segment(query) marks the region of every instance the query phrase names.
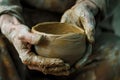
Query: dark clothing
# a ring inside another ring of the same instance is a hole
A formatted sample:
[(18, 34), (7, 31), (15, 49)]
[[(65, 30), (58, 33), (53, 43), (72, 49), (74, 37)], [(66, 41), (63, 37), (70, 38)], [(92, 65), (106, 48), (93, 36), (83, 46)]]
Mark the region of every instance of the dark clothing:
[[(17, 53), (14, 48), (8, 41), (3, 41), (6, 39), (3, 37), (0, 38), (0, 80), (22, 80), (26, 78), (28, 78), (26, 80), (72, 80), (116, 80), (120, 80), (120, 59), (120, 37), (114, 35), (114, 31), (118, 36), (120, 33), (117, 31), (120, 31), (119, 26), (120, 20), (119, 16), (118, 18), (120, 11), (114, 6), (117, 6), (119, 2), (113, 0), (108, 0), (109, 2), (107, 3), (113, 3), (112, 5), (108, 10), (106, 6), (106, 14), (109, 16), (106, 16), (104, 20), (98, 25), (101, 32), (100, 34), (96, 36), (96, 40), (95, 44), (93, 48), (93, 53), (89, 58), (88, 63), (82, 68), (78, 71), (71, 75), (67, 77), (60, 77), (48, 75), (47, 76), (42, 74), (42, 73), (36, 71), (28, 70), (25, 65), (22, 64)], [(66, 9), (70, 8), (74, 4), (76, 0), (52, 0), (52, 1), (54, 5), (51, 5), (51, 1), (49, 0), (31, 0), (1, 0), (0, 3), (0, 14), (2, 14), (6, 13), (12, 15), (16, 17), (22, 22), (26, 24), (31, 27), (40, 22), (51, 21), (59, 21), (62, 14)], [(29, 6), (33, 9), (27, 9), (25, 5)], [(52, 11), (57, 11), (55, 12), (50, 12)], [(57, 12), (62, 12), (60, 13), (55, 13)], [(41, 10), (42, 9), (47, 9), (45, 10)], [(95, 31), (98, 33), (100, 32)], [(105, 34), (102, 33), (105, 32)], [(49, 4), (47, 5), (44, 4)], [(63, 6), (60, 5), (65, 5)], [(50, 11), (45, 11), (48, 10)], [(24, 15), (24, 20), (23, 18)], [(103, 0), (99, 0), (101, 1)]]

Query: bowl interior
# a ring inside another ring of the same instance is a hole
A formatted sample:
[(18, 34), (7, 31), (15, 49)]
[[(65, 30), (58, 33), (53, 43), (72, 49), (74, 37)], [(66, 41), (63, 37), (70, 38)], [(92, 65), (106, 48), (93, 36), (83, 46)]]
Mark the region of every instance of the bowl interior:
[(47, 23), (40, 23), (33, 27), (32, 30), (33, 31), (39, 33), (40, 32), (49, 34), (53, 34), (58, 35), (70, 33), (82, 33), (83, 35), (84, 31), (84, 30), (80, 28), (78, 28), (78, 27), (71, 24), (64, 23), (54, 22), (49, 22)]

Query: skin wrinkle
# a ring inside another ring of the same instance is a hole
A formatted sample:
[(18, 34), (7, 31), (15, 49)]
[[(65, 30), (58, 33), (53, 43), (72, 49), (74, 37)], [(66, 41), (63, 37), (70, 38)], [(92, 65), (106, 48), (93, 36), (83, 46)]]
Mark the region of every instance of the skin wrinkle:
[[(4, 15), (0, 17), (0, 21), (1, 20), (0, 22), (3, 22), (4, 23), (0, 25), (2, 26), (0, 27), (4, 35), (6, 35), (7, 38), (11, 41), (18, 52), (20, 58), (25, 65), (31, 66), (31, 69), (39, 70), (40, 71), (47, 74), (51, 74), (50, 73), (55, 75), (59, 74), (57, 75), (64, 75), (68, 74), (69, 71), (67, 71), (69, 67), (70, 66), (66, 66), (66, 62), (65, 64), (62, 60), (54, 58), (47, 58), (35, 55), (32, 51), (31, 53), (31, 44), (30, 46), (29, 42), (32, 43), (38, 43), (40, 39), (41, 36), (40, 35), (36, 35), (29, 32), (29, 28), (26, 26), (22, 24), (19, 24), (19, 20), (18, 22), (16, 18), (15, 20), (15, 17), (8, 15)], [(22, 42), (20, 39), (21, 36), (22, 38), (23, 34), (25, 38), (26, 36), (31, 40), (28, 42)], [(34, 36), (38, 36), (37, 40), (36, 41), (36, 37), (35, 40), (33, 36), (32, 38), (33, 34)], [(49, 70), (47, 70), (47, 68), (49, 65)], [(57, 69), (54, 70), (53, 67)], [(60, 69), (63, 68), (65, 69)]]
[[(100, 1), (100, 2), (96, 0), (77, 0), (76, 3), (77, 4), (79, 4), (83, 2), (87, 2), (89, 6), (87, 7), (90, 8), (92, 7), (92, 9), (91, 9), (93, 13), (93, 14), (97, 14), (97, 13), (99, 9), (100, 8), (102, 8), (100, 6), (102, 5), (98, 5), (98, 4), (102, 4), (103, 7), (103, 3), (104, 5), (105, 3), (106, 0)], [(104, 6), (104, 7), (105, 7), (106, 6)]]
[[(30, 46), (27, 46), (26, 42), (32, 44), (37, 43), (38, 38), (37, 40), (34, 40), (34, 39), (33, 35), (30, 34), (30, 36), (26, 36), (27, 35), (31, 32), (28, 31), (30, 30), (26, 29), (27, 26), (20, 24), (22, 26), (16, 25), (15, 24), (17, 22), (14, 22), (14, 21), (17, 21), (17, 20), (18, 19), (14, 20), (16, 18), (12, 18), (12, 19), (11, 21), (11, 17), (10, 20), (7, 21), (9, 22), (13, 24), (14, 26), (18, 26), (17, 27), (15, 30), (14, 36), (13, 33), (11, 35), (7, 34), (10, 32), (8, 30), (8, 33), (6, 29), (2, 29), (2, 31), (6, 31), (2, 34), (5, 34), (10, 37), (8, 37), (13, 43), (18, 52), (21, 57), (19, 58), (24, 59), (23, 62), (23, 64), (25, 59), (26, 61), (26, 65), (30, 64), (31, 68), (33, 69), (33, 68), (43, 72), (44, 73), (49, 74), (49, 72), (50, 71), (45, 71), (45, 69), (47, 70), (48, 65), (50, 67), (55, 66), (62, 67), (60, 66), (66, 67), (66, 72), (59, 73), (58, 74), (58, 75), (64, 73), (62, 74), (66, 73), (67, 75), (68, 71), (67, 72), (68, 68), (65, 63), (58, 59), (58, 62), (57, 59), (52, 59), (48, 58), (40, 57), (37, 56), (32, 54), (30, 48)], [(93, 7), (90, 6), (88, 2), (83, 1), (80, 3), (75, 5), (74, 8), (75, 9), (69, 9), (71, 10), (67, 11), (65, 17), (67, 19), (62, 20), (63, 22), (66, 21), (66, 22), (75, 24), (81, 26), (79, 25), (83, 25), (84, 28), (89, 41), (90, 42), (92, 43), (93, 41), (94, 36), (93, 38), (94, 25), (95, 27), (94, 21), (92, 22), (90, 22), (94, 19), (95, 14), (93, 12), (89, 12), (93, 10)], [(58, 5), (52, 5), (55, 3), (48, 2), (48, 5), (47, 6), (50, 5), (48, 9), (52, 9), (54, 8), (57, 12), (57, 10), (60, 11), (64, 11), (65, 9), (64, 7), (63, 9), (64, 4), (61, 4), (58, 0)], [(54, 74), (56, 75), (57, 73), (53, 71), (53, 73), (51, 71), (51, 74)], [(91, 7), (91, 8), (86, 7), (87, 5)], [(24, 38), (24, 41), (25, 42), (21, 42), (22, 40)], [(94, 5), (95, 6), (94, 9), (96, 9), (98, 8)], [(60, 8), (58, 9), (57, 6), (62, 7)], [(52, 0), (52, 1), (56, 1), (57, 4), (57, 1), (56, 0)], [(9, 38), (14, 38), (14, 40), (13, 40)], [(5, 25), (5, 26), (10, 27), (10, 26)], [(51, 1), (49, 0), (44, 0), (47, 1)], [(61, 2), (64, 0), (60, 0)], [(12, 23), (12, 22), (12, 21), (13, 19), (13, 21), (14, 23)], [(60, 72), (59, 69), (57, 70)], [(63, 10), (58, 10), (60, 9), (61, 9)], [(98, 12), (96, 11), (95, 11), (96, 13)], [(64, 18), (64, 17), (65, 16), (61, 17)], [(21, 38), (19, 37), (24, 37), (22, 38)], [(10, 31), (11, 33), (11, 28)], [(25, 38), (28, 37), (30, 38)], [(67, 1), (69, 0), (65, 0)], [(47, 4), (43, 4), (45, 5)], [(42, 6), (44, 7), (46, 6), (44, 6)], [(23, 36), (24, 34), (25, 36)], [(43, 67), (43, 71), (42, 69)], [(78, 11), (80, 12), (77, 12)], [(91, 15), (92, 14), (94, 15)], [(93, 19), (92, 18), (93, 16)], [(80, 22), (82, 23), (79, 23)]]
[[(42, 67), (41, 66), (39, 67), (45, 75), (46, 73), (49, 74), (49, 73), (53, 73), (55, 71), (56, 74), (56, 71), (60, 70), (60, 69), (56, 69), (56, 70), (54, 70), (54, 68), (52, 70), (50, 69), (51, 71), (48, 70), (47, 67), (43, 66)], [(35, 66), (36, 64), (33, 65), (34, 67), (31, 67), (37, 69), (37, 67)], [(35, 59), (34, 59), (35, 60)], [(62, 69), (61, 70), (62, 70)], [(55, 74), (54, 74), (55, 75)], [(57, 74), (56, 75), (57, 75)]]
[[(93, 12), (92, 13), (90, 9), (95, 9), (95, 5), (91, 3), (90, 6), (89, 3), (91, 2), (86, 1), (82, 1), (81, 3), (75, 5), (70, 9), (66, 11), (62, 17), (61, 22), (65, 22), (74, 24), (80, 27), (83, 27), (87, 36), (88, 39), (90, 43), (94, 42), (94, 30), (95, 22), (94, 18), (95, 14), (93, 15), (92, 16)], [(88, 6), (92, 7), (90, 8), (88, 8)], [(65, 17), (68, 16), (70, 17)], [(91, 6), (92, 5), (94, 6)], [(97, 9), (96, 10), (97, 12)]]
[[(28, 66), (32, 69), (36, 69), (41, 71), (41, 69), (44, 74), (48, 74), (61, 75), (61, 73), (57, 74), (57, 72), (60, 72), (57, 70), (61, 70), (60, 71), (64, 69), (59, 68), (61, 69), (56, 68), (55, 70), (55, 68), (51, 69), (46, 68), (48, 67), (42, 66), (42, 68), (40, 64), (39, 70), (36, 65), (37, 64), (32, 65), (35, 67), (32, 67)], [(66, 73), (66, 72), (63, 73), (62, 71), (62, 74), (66, 75), (68, 74), (68, 71), (67, 74)], [(63, 68), (65, 69), (64, 66)], [(37, 58), (36, 57), (36, 59), (37, 59)], [(34, 60), (35, 60), (35, 59), (34, 58)], [(54, 71), (55, 71), (55, 72), (54, 73)]]

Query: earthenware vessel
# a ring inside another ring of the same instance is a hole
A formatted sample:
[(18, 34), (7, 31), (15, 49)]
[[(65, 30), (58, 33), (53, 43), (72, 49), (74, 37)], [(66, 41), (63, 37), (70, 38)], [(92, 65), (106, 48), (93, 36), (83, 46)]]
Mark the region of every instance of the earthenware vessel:
[(35, 45), (35, 49), (38, 55), (46, 57), (55, 58), (59, 58), (63, 59), (63, 60), (71, 65), (72, 65), (81, 58), (82, 58), (85, 52), (86, 48), (86, 39), (85, 41), (86, 37), (84, 31), (84, 30), (74, 25), (65, 23), (53, 22), (43, 22), (45, 23), (40, 23), (36, 25), (33, 27), (32, 28), (32, 32), (35, 33), (42, 35), (41, 39), (39, 43), (40, 44)]

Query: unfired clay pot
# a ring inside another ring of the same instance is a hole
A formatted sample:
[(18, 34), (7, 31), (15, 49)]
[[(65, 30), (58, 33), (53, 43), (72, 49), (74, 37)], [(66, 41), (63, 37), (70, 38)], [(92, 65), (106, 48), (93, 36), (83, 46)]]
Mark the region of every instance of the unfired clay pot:
[(47, 22), (43, 23), (40, 23), (35, 26), (32, 28), (32, 32), (35, 33), (42, 35), (41, 39), (39, 43), (40, 44), (35, 45), (35, 49), (38, 55), (46, 57), (55, 58), (59, 58), (63, 59), (63, 60), (71, 65), (72, 65), (82, 57), (85, 51), (86, 47), (86, 42), (85, 37), (84, 30), (83, 30), (80, 28), (71, 24), (55, 22)]

